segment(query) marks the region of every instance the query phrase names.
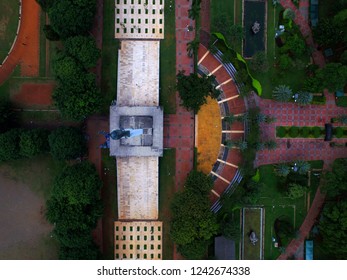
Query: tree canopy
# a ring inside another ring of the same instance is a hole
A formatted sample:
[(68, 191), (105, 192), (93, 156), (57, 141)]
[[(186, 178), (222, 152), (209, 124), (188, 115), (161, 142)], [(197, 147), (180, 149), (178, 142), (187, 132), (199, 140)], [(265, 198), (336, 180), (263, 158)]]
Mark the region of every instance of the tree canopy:
[(97, 61), (99, 58), (101, 53), (99, 49), (97, 48), (96, 43), (94, 38), (90, 36), (76, 36), (67, 38), (64, 42), (64, 49), (67, 54), (75, 59), (86, 69), (88, 69), (96, 66)]
[(347, 81), (347, 65), (343, 65), (340, 63), (328, 63), (324, 68), (317, 70), (316, 75), (319, 80), (321, 83), (321, 87), (323, 88), (327, 88), (330, 92), (334, 92), (338, 90), (343, 89)]
[(188, 175), (183, 192), (176, 193), (171, 205), (172, 214), (171, 229), (170, 231), (172, 240), (178, 245), (178, 249), (181, 254), (187, 258), (193, 258), (195, 259), (202, 258), (207, 248), (209, 241), (218, 230), (218, 225), (216, 217), (210, 210), (208, 194), (213, 185), (212, 179), (201, 172), (193, 171)]
[(177, 89), (181, 97), (183, 106), (189, 110), (193, 110), (196, 114), (198, 112), (201, 106), (207, 102), (206, 99), (207, 97), (216, 98), (220, 95), (220, 91), (215, 89), (213, 82), (215, 78), (213, 75), (209, 76), (200, 77), (196, 74), (192, 73), (188, 76), (184, 75), (184, 72), (180, 71), (177, 76)]
[(58, 33), (61, 38), (65, 38), (76, 35), (87, 34), (93, 23), (94, 17), (96, 10), (96, 0), (58, 0), (60, 1), (55, 1), (49, 6), (48, 13), (51, 25), (54, 31)]
[(49, 150), (48, 139), (48, 131), (43, 129), (40, 129), (36, 128), (38, 129), (23, 130), (20, 134), (20, 142), (19, 140), (20, 154), (23, 156), (27, 157), (31, 157), (48, 151)]
[(84, 136), (81, 131), (77, 128), (73, 127), (61, 127), (56, 129), (49, 135), (48, 140), (51, 154), (55, 159), (62, 160), (74, 159), (81, 156), (85, 154), (86, 150), (86, 144)]
[(21, 130), (17, 129), (13, 129), (1, 134), (0, 135), (0, 162), (14, 159), (18, 159), (20, 157), (19, 148), (19, 143)]

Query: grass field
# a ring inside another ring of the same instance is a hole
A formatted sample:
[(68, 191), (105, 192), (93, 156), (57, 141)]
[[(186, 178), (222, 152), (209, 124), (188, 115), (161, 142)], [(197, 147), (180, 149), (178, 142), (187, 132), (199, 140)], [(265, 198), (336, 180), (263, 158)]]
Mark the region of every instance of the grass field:
[[(280, 179), (274, 174), (274, 165), (265, 165), (259, 167), (261, 179), (261, 181), (264, 185), (261, 190), (258, 204), (264, 207), (266, 213), (264, 237), (264, 259), (276, 259), (280, 254), (279, 249), (274, 247), (274, 243), (272, 241), (272, 237), (274, 237), (274, 221), (279, 217), (289, 217), (293, 225), (296, 230), (300, 227), (304, 219), (313, 200), (320, 181), (320, 176), (312, 176), (311, 174), (310, 186), (305, 196), (299, 199), (293, 200), (287, 197), (283, 191), (283, 187)], [(323, 165), (323, 161), (310, 161), (311, 169), (321, 169)], [(319, 171), (315, 171), (315, 173), (322, 173)]]
[[(242, 233), (243, 231), (242, 242), (242, 259), (247, 260), (257, 260), (262, 259), (263, 253), (263, 243), (262, 245), (263, 239), (263, 208), (243, 208), (243, 226)], [(257, 241), (254, 246), (249, 239), (250, 234), (253, 230), (255, 232), (258, 239), (258, 243)]]
[(171, 201), (175, 192), (175, 149), (171, 149), (167, 150), (164, 150), (164, 155), (159, 161), (159, 220), (163, 222), (163, 260), (173, 260), (173, 243), (170, 238), (170, 221), (171, 217), (170, 208)]
[(102, 220), (103, 226), (103, 250), (104, 252), (103, 259), (114, 259), (114, 223), (117, 219), (118, 214), (117, 201), (117, 186), (116, 167), (116, 163), (115, 158), (109, 157), (109, 149), (102, 149), (102, 165), (105, 171), (103, 178), (102, 198), (104, 206), (104, 210)]
[(115, 2), (112, 0), (105, 0), (104, 3), (103, 26), (103, 46), (101, 55), (102, 63), (102, 70), (101, 91), (103, 95), (104, 102), (103, 103), (102, 112), (108, 114), (111, 101), (116, 99), (117, 89), (117, 77), (118, 57), (118, 53), (119, 41), (114, 38), (115, 8), (114, 9)]
[(1, 0), (0, 5), (0, 63), (2, 63), (5, 58), (10, 50), (15, 38), (19, 21), (19, 1), (9, 0)]
[(175, 96), (176, 88), (176, 47), (175, 24), (175, 10), (169, 8), (169, 1), (174, 7), (175, 1), (173, 0), (166, 0), (165, 5), (164, 14), (165, 12), (164, 40), (160, 40), (160, 106), (163, 106), (164, 112), (166, 114), (175, 114), (176, 110), (176, 100)]

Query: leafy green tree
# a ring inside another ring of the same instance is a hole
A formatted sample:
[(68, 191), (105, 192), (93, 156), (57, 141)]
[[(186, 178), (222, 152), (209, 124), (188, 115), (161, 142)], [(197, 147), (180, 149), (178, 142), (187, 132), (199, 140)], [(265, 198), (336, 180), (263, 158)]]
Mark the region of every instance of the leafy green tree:
[(216, 98), (220, 95), (220, 91), (215, 89), (212, 83), (215, 78), (212, 74), (211, 76), (199, 77), (197, 74), (193, 73), (188, 76), (184, 76), (184, 72), (180, 71), (177, 76), (177, 89), (179, 93), (182, 100), (182, 105), (189, 110), (193, 110), (195, 114), (198, 112), (201, 106), (207, 102), (206, 99), (207, 97)]
[(87, 246), (81, 247), (71, 247), (61, 246), (59, 252), (59, 258), (63, 260), (95, 260), (100, 259), (100, 254), (99, 250), (97, 246), (94, 242), (90, 241), (89, 244), (84, 244)]
[(335, 45), (340, 42), (342, 38), (341, 35), (341, 31), (334, 20), (330, 17), (326, 18), (320, 19), (317, 25), (313, 30), (313, 35), (315, 40), (319, 45), (326, 46), (331, 46)]
[(193, 0), (192, 5), (190, 9), (188, 11), (189, 18), (191, 18), (193, 20), (197, 20), (199, 18), (200, 14), (201, 6), (200, 8), (201, 0)]
[(281, 49), (281, 51), (288, 51), (292, 53), (295, 57), (300, 57), (306, 53), (307, 49), (305, 42), (303, 38), (297, 34), (294, 34), (288, 38), (285, 44)]
[(260, 51), (255, 53), (249, 63), (251, 70), (257, 73), (257, 72), (261, 72), (263, 73), (268, 71), (269, 69), (269, 64), (267, 56), (265, 52), (264, 51)]
[(289, 8), (288, 8), (284, 10), (283, 14), (283, 18), (285, 19), (294, 20), (295, 18), (295, 14), (293, 10)]
[(240, 237), (240, 223), (235, 220), (236, 219), (231, 219), (229, 218), (221, 224), (221, 231), (222, 235), (229, 239), (231, 239), (235, 241), (238, 241)]
[(288, 217), (282, 216), (275, 220), (274, 227), (276, 236), (280, 247), (284, 247), (287, 246), (290, 240), (295, 237), (295, 232), (294, 227), (292, 223)]
[(264, 114), (259, 112), (256, 117), (256, 121), (260, 124), (260, 123), (264, 123), (266, 120), (267, 116)]
[(287, 177), (290, 172), (290, 168), (287, 164), (281, 163), (276, 165), (274, 170), (276, 175), (282, 177)]
[(48, 140), (51, 154), (54, 158), (60, 160), (65, 160), (74, 159), (83, 155), (86, 153), (86, 142), (84, 137), (81, 131), (74, 127), (60, 127), (56, 129), (49, 135)]
[(230, 149), (235, 148), (237, 148), (241, 150), (242, 151), (246, 150), (248, 146), (247, 142), (242, 140), (227, 140), (225, 144), (226, 147)]
[(297, 170), (298, 173), (303, 175), (308, 173), (307, 172), (310, 170), (311, 166), (310, 165), (307, 161), (297, 160), (299, 161), (295, 161), (294, 164), (296, 164)]
[(325, 252), (330, 258), (335, 259), (346, 259), (347, 257), (347, 201), (345, 200), (334, 202), (329, 202), (325, 204), (322, 214), (322, 218), (319, 223), (318, 227), (322, 238), (322, 244), (325, 250)]
[(72, 57), (82, 64), (85, 69), (88, 69), (96, 66), (97, 61), (100, 57), (101, 53), (99, 49), (97, 48), (96, 43), (94, 38), (90, 36), (76, 36), (67, 38), (64, 42), (64, 47), (65, 51), (68, 55)]
[(52, 6), (54, 1), (57, 1), (55, 0), (36, 0), (36, 1), (41, 7), (43, 11), (47, 12), (51, 6)]
[(48, 131), (43, 129), (31, 129), (29, 130), (23, 130), (20, 134), (20, 138), (19, 142), (20, 152), (21, 155), (27, 157), (32, 157), (34, 156), (48, 151), (49, 148), (48, 143)]
[[(347, 42), (347, 33), (345, 29), (346, 29), (347, 21), (347, 8), (341, 10), (335, 15), (333, 20), (336, 25), (339, 29), (341, 36), (344, 42)], [(344, 6), (347, 7), (347, 5)]]
[(278, 61), (278, 65), (280, 69), (280, 70), (284, 71), (287, 70), (293, 66), (293, 61), (291, 57), (290, 58), (288, 54), (281, 54), (279, 57)]
[(347, 65), (347, 50), (345, 50), (342, 54), (340, 58), (340, 62), (344, 65)]
[(66, 38), (71, 36), (88, 34), (87, 33), (91, 28), (93, 23), (94, 17), (96, 10), (96, 0), (61, 0), (59, 1), (54, 1), (52, 5), (48, 8), (48, 14), (52, 28), (59, 34), (61, 38)]
[(300, 198), (304, 196), (307, 189), (307, 188), (301, 185), (293, 183), (291, 183), (290, 185), (289, 183), (287, 194), (288, 197), (294, 200)]
[(343, 65), (340, 63), (328, 63), (323, 69), (319, 69), (316, 74), (318, 79), (321, 83), (323, 88), (327, 88), (330, 92), (334, 92), (343, 88), (344, 88), (345, 85), (347, 81), (347, 65)]
[(267, 148), (269, 150), (273, 150), (277, 148), (277, 142), (273, 140), (269, 140), (264, 143), (266, 149)]
[(336, 160), (335, 160), (332, 167), (332, 171), (326, 173), (324, 177), (325, 179), (325, 183), (322, 189), (327, 195), (330, 198), (342, 197), (346, 197), (347, 193), (347, 159), (338, 159)]
[(343, 124), (347, 124), (347, 115), (342, 115), (338, 117), (338, 121), (342, 123)]
[(172, 240), (178, 245), (178, 250), (184, 257), (197, 259), (202, 257), (207, 248), (209, 241), (218, 231), (218, 225), (216, 217), (210, 210), (209, 199), (209, 193), (213, 186), (211, 178), (201, 173), (201, 172), (194, 171), (189, 174), (183, 191), (175, 194), (171, 206), (172, 216), (170, 232)]
[(54, 31), (52, 27), (50, 26), (52, 25), (44, 25), (43, 29), (44, 35), (45, 33), (46, 39), (47, 39), (51, 41), (59, 41), (60, 39), (60, 37), (58, 33)]
[(298, 94), (297, 100), (298, 104), (303, 105), (307, 105), (311, 103), (313, 99), (313, 97), (312, 93), (311, 93), (304, 91), (300, 91), (296, 93)]
[(63, 84), (55, 88), (53, 94), (53, 98), (56, 105), (59, 109), (63, 116), (69, 119), (73, 120), (80, 121), (93, 114), (99, 111), (101, 106), (101, 97), (100, 90), (96, 87), (95, 74), (89, 73), (79, 77), (79, 85), (67, 85)]
[(0, 162), (14, 159), (18, 159), (20, 157), (19, 150), (19, 142), (21, 130), (17, 129), (13, 129), (1, 134), (0, 135)]
[(245, 113), (236, 115), (230, 114), (223, 119), (228, 123), (231, 124), (235, 122), (243, 122), (248, 120), (248, 114), (246, 111)]
[(283, 85), (279, 85), (278, 87), (277, 85), (273, 91), (273, 98), (277, 101), (283, 102), (287, 102), (291, 100), (293, 94), (291, 89), (289, 86)]

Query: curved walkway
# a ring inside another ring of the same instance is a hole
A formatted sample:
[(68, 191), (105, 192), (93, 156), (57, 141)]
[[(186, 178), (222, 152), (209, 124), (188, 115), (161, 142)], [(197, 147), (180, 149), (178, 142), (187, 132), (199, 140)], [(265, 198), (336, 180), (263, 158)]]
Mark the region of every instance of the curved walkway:
[(238, 149), (226, 149), (223, 144), (226, 140), (236, 140), (244, 138), (244, 125), (241, 123), (235, 123), (230, 126), (227, 123), (223, 122), (223, 118), (228, 115), (231, 114), (237, 115), (245, 112), (246, 108), (243, 98), (239, 96), (237, 87), (222, 63), (212, 54), (208, 51), (206, 47), (200, 44), (198, 54), (198, 66), (200, 71), (207, 75), (214, 75), (216, 80), (216, 88), (221, 90), (221, 95), (217, 100), (220, 110), (222, 126), (220, 152), (211, 171), (212, 178), (214, 179), (214, 187), (211, 194), (212, 205), (216, 203), (225, 190), (227, 190), (234, 180), (235, 176), (237, 176), (238, 167), (242, 160), (241, 154)]
[(12, 73), (18, 64), (22, 63), (21, 74), (25, 76), (37, 76), (39, 72), (39, 44), (40, 8), (35, 0), (26, 0), (22, 2), (21, 23), (17, 39), (10, 54), (4, 64), (0, 68), (0, 85), (6, 81)]

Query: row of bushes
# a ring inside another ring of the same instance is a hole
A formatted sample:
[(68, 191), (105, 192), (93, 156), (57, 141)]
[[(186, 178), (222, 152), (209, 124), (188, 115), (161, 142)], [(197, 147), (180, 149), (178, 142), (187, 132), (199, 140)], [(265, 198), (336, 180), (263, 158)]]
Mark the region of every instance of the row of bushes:
[(17, 159), (24, 157), (31, 157), (48, 152), (50, 152), (55, 159), (60, 160), (65, 160), (74, 159), (85, 154), (86, 152), (86, 142), (82, 133), (79, 129), (72, 127), (60, 127), (51, 132), (45, 129), (38, 128), (34, 129), (28, 129), (14, 128), (4, 133), (0, 134), (0, 162)]
[[(314, 126), (316, 127), (309, 127), (305, 126), (303, 127), (292, 126), (288, 127), (283, 126), (279, 126), (277, 127), (276, 128), (276, 137), (283, 138), (316, 138), (323, 137), (325, 134), (325, 129), (320, 127)], [(333, 129), (333, 135), (337, 138), (347, 137), (347, 128), (339, 127), (337, 127)]]

